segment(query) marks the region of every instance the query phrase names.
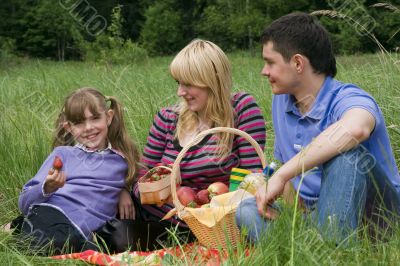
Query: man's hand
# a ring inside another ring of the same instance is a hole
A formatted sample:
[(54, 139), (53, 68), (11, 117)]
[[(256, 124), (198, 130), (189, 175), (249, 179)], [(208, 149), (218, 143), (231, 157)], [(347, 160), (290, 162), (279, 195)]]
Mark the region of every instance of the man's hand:
[(44, 193), (48, 194), (56, 191), (60, 188), (63, 187), (66, 181), (66, 179), (65, 172), (63, 171), (60, 172), (59, 170), (50, 170), (48, 175), (45, 180), (44, 187)]
[(260, 215), (269, 219), (273, 219), (277, 218), (278, 214), (277, 210), (276, 210), (271, 206), (278, 197), (283, 193), (285, 185), (285, 181), (283, 181), (279, 176), (275, 174), (268, 181), (265, 187), (263, 186), (258, 189), (256, 193), (256, 200), (258, 211)]
[(130, 219), (134, 220), (135, 218), (135, 208), (130, 194), (126, 189), (122, 189), (122, 190), (120, 193), (118, 207), (120, 219)]

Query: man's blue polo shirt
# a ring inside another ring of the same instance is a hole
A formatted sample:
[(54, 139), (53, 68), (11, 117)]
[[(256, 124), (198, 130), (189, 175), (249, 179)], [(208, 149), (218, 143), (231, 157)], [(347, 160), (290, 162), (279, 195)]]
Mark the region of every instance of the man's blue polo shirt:
[[(369, 139), (365, 141), (361, 144), (364, 149), (369, 152), (376, 161), (383, 169), (396, 188), (400, 193), (400, 178), (391, 147), (383, 116), (381, 111), (374, 99), (367, 93), (353, 84), (345, 84), (329, 77), (327, 77), (315, 100), (312, 108), (306, 115), (301, 115), (296, 105), (295, 98), (289, 94), (275, 95), (273, 98), (272, 110), (275, 135), (275, 149), (274, 154), (277, 159), (284, 163), (296, 155), (301, 149), (306, 147), (311, 141), (330, 125), (340, 120), (344, 113), (350, 109), (355, 108), (362, 108), (368, 111), (374, 116), (376, 125)], [(321, 182), (321, 167), (307, 172), (300, 189), (300, 196), (307, 201), (313, 201), (318, 200)], [(297, 190), (301, 176), (298, 176), (291, 180)]]

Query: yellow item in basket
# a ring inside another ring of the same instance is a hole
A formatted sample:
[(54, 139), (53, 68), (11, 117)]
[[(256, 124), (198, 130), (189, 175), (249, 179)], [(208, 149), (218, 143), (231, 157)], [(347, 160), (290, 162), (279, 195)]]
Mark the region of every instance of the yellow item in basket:
[(253, 195), (244, 190), (240, 189), (232, 192), (230, 192), (216, 196), (211, 199), (210, 206), (209, 208), (190, 208), (186, 207), (185, 210), (189, 212), (201, 223), (209, 227), (213, 226), (218, 222), (228, 213), (232, 210), (236, 208), (241, 201), (245, 199), (250, 197), (254, 197)]

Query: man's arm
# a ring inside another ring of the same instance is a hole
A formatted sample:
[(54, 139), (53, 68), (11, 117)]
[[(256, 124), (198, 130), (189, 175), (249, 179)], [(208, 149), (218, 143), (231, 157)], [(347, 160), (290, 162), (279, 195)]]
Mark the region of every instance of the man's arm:
[(328, 161), (332, 158), (341, 153), (346, 152), (365, 140), (368, 139), (375, 126), (375, 119), (371, 113), (364, 109), (360, 108), (353, 108), (346, 112), (340, 120), (330, 126), (322, 132), (308, 145), (300, 152), (281, 167), (271, 178), (268, 182), (267, 188), (260, 188), (257, 192), (256, 196), (258, 209), (261, 215), (270, 218), (270, 211), (264, 209), (267, 203), (273, 203), (276, 198), (282, 193), (285, 183), (294, 177), (316, 166), (318, 166)]

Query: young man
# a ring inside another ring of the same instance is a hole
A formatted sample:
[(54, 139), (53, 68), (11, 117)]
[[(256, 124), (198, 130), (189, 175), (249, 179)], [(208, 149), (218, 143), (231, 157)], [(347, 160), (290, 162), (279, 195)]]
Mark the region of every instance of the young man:
[(328, 33), (312, 16), (304, 13), (293, 13), (277, 19), (262, 34), (264, 67), (261, 73), (269, 80), (274, 94), (272, 110), (275, 135), (275, 157), (283, 163), (282, 167), (269, 179), (267, 187), (259, 188), (255, 198), (243, 201), (238, 209), (236, 218), (239, 227), (246, 227), (249, 239), (255, 241), (268, 230), (268, 225), (275, 212), (270, 208), (277, 197), (281, 195), (286, 182), (291, 181), (296, 189), (300, 189), (300, 195), (305, 205), (311, 212), (323, 235), (338, 242), (344, 240), (352, 234), (364, 216), (370, 219), (377, 219), (379, 207), (384, 207), (384, 215), (394, 218), (400, 213), (400, 176), (396, 165), (382, 113), (375, 101), (369, 94), (352, 84), (346, 84), (333, 79), (336, 73), (336, 63)]

